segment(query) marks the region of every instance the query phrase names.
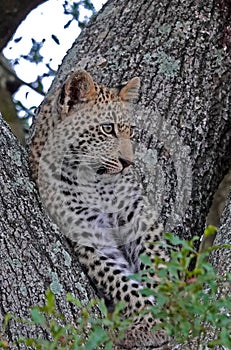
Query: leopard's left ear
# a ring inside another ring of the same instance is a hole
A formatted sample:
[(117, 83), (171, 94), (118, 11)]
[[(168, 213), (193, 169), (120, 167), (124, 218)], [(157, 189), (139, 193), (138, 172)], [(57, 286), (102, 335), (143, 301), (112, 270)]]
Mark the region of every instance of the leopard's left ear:
[(96, 93), (93, 79), (89, 73), (83, 70), (72, 73), (66, 81), (62, 89), (59, 102), (60, 102), (61, 107), (65, 113), (68, 113), (72, 107), (79, 103), (87, 102), (96, 98)]
[(130, 102), (131, 102), (138, 97), (138, 94), (140, 86), (140, 78), (136, 77), (134, 77), (120, 90), (119, 95), (123, 101)]

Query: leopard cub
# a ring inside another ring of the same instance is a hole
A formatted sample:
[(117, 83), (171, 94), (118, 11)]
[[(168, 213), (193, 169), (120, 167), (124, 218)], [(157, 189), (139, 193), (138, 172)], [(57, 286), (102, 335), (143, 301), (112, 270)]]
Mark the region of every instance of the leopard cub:
[[(148, 305), (155, 305), (155, 299), (141, 295), (140, 290), (145, 286), (141, 282), (127, 277), (144, 268), (139, 259), (140, 253), (146, 253), (151, 256), (157, 254), (164, 259), (168, 259), (167, 253), (164, 247), (150, 245), (150, 242), (161, 241), (161, 229), (156, 216), (143, 193), (142, 188), (137, 179), (134, 167), (133, 140), (135, 128), (132, 116), (132, 101), (137, 97), (140, 84), (139, 78), (134, 78), (120, 88), (109, 88), (95, 83), (87, 71), (77, 71), (72, 73), (51, 101), (45, 101), (37, 115), (32, 142), (30, 158), (32, 171), (40, 192), (41, 197), (50, 214), (66, 236), (74, 242), (79, 261), (95, 288), (99, 296), (103, 297), (109, 310), (113, 311), (115, 305), (121, 300), (125, 301), (124, 317), (134, 317), (134, 321), (128, 330), (123, 346), (132, 349), (139, 346), (162, 348), (168, 343), (168, 338), (164, 330), (153, 333), (152, 328), (158, 320), (154, 320), (150, 315), (137, 316), (138, 312)], [(157, 283), (157, 277), (153, 276), (153, 284)]]

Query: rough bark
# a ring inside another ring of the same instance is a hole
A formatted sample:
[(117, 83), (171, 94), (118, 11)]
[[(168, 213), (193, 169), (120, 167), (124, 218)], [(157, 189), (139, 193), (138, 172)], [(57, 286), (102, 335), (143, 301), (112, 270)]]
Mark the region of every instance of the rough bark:
[[(97, 81), (110, 86), (115, 86), (135, 76), (140, 76), (142, 83), (136, 118), (138, 131), (136, 149), (140, 178), (155, 208), (161, 216), (168, 230), (176, 230), (182, 237), (189, 238), (193, 235), (202, 233), (213, 195), (218, 185), (230, 166), (231, 133), (230, 104), (230, 62), (227, 29), (230, 22), (228, 8), (225, 3), (211, 0), (199, 1), (188, 1), (166, 0), (162, 1), (144, 0), (137, 1), (110, 0), (99, 13), (83, 31), (65, 58), (48, 95), (52, 96), (54, 90), (60, 87), (66, 76), (72, 70), (83, 68), (89, 71)], [(9, 309), (19, 315), (25, 314), (29, 305), (42, 301), (43, 292), (52, 282), (52, 272), (56, 273), (63, 288), (58, 300), (58, 307), (66, 315), (72, 319), (73, 313), (62, 299), (66, 291), (70, 291), (84, 298), (91, 293), (76, 265), (76, 260), (71, 249), (43, 212), (33, 184), (30, 180), (24, 152), (7, 132), (5, 125), (1, 123), (1, 155), (0, 159), (1, 179), (1, 231), (3, 268), (1, 272), (2, 304), (1, 311), (2, 317)], [(15, 338), (20, 333), (28, 331), (16, 329), (13, 324), (9, 332), (9, 338)], [(227, 229), (224, 234), (229, 238), (230, 223), (227, 219)], [(221, 265), (221, 260), (213, 258), (214, 267)], [(66, 256), (71, 256), (71, 265), (66, 266)], [(79, 283), (83, 288), (81, 294), (78, 288)], [(224, 237), (219, 234), (221, 243)], [(223, 268), (231, 268), (225, 264)]]
[[(81, 300), (86, 301), (94, 296), (87, 280), (79, 268), (75, 255), (66, 241), (45, 213), (42, 207), (35, 185), (30, 178), (29, 166), (26, 152), (19, 144), (16, 138), (11, 133), (5, 122), (0, 117), (0, 214), (0, 259), (1, 263), (0, 274), (0, 324), (2, 324), (5, 316), (8, 312), (20, 318), (29, 318), (29, 308), (35, 305), (43, 305), (45, 292), (49, 287), (56, 294), (57, 308), (69, 321), (73, 321), (78, 314), (76, 309), (64, 300), (68, 291)], [(10, 349), (18, 348), (12, 345), (11, 341), (16, 339), (20, 336), (36, 336), (47, 337), (46, 331), (36, 329), (11, 321), (7, 330), (8, 338), (6, 339), (11, 344)]]
[(21, 1), (15, 0), (2, 0), (0, 3), (0, 52), (4, 48), (14, 33), (21, 22), (27, 15), (31, 11), (40, 4), (46, 0), (25, 0)]
[[(231, 243), (231, 194), (228, 199), (224, 210), (221, 219), (221, 225), (215, 239), (214, 244), (217, 245), (221, 246), (225, 244), (230, 245)], [(222, 249), (215, 250), (211, 253), (210, 260), (214, 267), (215, 266), (218, 274), (224, 277), (226, 273), (231, 273), (231, 268), (230, 249), (224, 249), (226, 248)]]

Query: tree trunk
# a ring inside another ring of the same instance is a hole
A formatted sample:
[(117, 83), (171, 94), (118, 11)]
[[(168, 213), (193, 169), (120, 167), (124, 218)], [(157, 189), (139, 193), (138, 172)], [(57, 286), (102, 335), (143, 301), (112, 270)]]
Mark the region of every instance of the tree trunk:
[[(56, 296), (57, 308), (69, 321), (75, 319), (78, 313), (75, 307), (71, 307), (66, 301), (66, 295), (68, 291), (78, 299), (85, 301), (91, 299), (94, 295), (85, 276), (81, 271), (75, 256), (69, 245), (43, 210), (36, 188), (30, 177), (27, 155), (25, 151), (19, 144), (17, 140), (10, 132), (6, 124), (1, 117), (0, 122), (0, 208), (0, 244), (1, 248), (0, 291), (0, 324), (4, 322), (4, 317), (8, 312), (20, 318), (29, 318), (29, 308), (35, 305), (43, 306), (44, 302), (45, 291), (50, 288)], [(8, 338), (6, 339), (10, 344), (10, 349), (21, 348), (12, 345), (11, 341), (15, 340), (22, 336), (30, 337), (35, 336), (47, 337), (46, 331), (35, 329), (19, 322), (10, 321), (7, 331)]]
[[(150, 0), (132, 1), (110, 0), (83, 31), (65, 58), (48, 94), (50, 98), (61, 85), (69, 72), (79, 68), (88, 70), (97, 82), (101, 82), (108, 86), (116, 86), (135, 76), (141, 77), (141, 90), (136, 116), (138, 135), (136, 146), (137, 171), (150, 200), (164, 222), (166, 230), (177, 231), (181, 237), (186, 238), (202, 234), (213, 195), (221, 180), (230, 167), (231, 131), (231, 121), (229, 113), (230, 101), (229, 40), (228, 36), (230, 19), (230, 5), (224, 1), (216, 2), (212, 0), (200, 1), (187, 1), (165, 0), (161, 2)], [(25, 152), (17, 144), (3, 123), (1, 127), (1, 194), (0, 198), (2, 247), (1, 295), (2, 301), (1, 318), (10, 310), (18, 315), (25, 315), (29, 306), (42, 302), (44, 293), (47, 287), (56, 285), (55, 291), (58, 296), (58, 307), (66, 317), (71, 319), (75, 313), (65, 302), (64, 294), (69, 291), (81, 298), (93, 295), (79, 269), (73, 252), (43, 211), (34, 186), (29, 177)], [(28, 330), (18, 329), (12, 324), (9, 331), (9, 340), (14, 339), (20, 333), (28, 334)], [(224, 218), (225, 232), (229, 238), (230, 224), (227, 209)], [(215, 256), (212, 261), (217, 268), (223, 262), (226, 270), (230, 269), (230, 265)], [(220, 242), (224, 242), (224, 237), (219, 234)]]

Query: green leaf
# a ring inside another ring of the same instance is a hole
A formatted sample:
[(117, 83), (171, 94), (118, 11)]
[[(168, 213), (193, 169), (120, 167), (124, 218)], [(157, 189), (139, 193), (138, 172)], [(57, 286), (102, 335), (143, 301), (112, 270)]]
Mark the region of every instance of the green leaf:
[(3, 349), (9, 349), (9, 345), (7, 341), (3, 340), (0, 340), (0, 348)]
[(85, 349), (88, 350), (92, 350), (97, 349), (97, 347), (103, 344), (108, 338), (108, 336), (106, 332), (103, 328), (99, 327), (97, 327), (90, 335), (88, 341), (86, 342)]
[(108, 314), (108, 310), (105, 304), (104, 300), (100, 300), (98, 303), (98, 306), (102, 314), (106, 317)]
[(150, 267), (154, 265), (153, 264), (149, 256), (145, 254), (141, 254), (139, 257), (141, 261), (144, 265), (146, 265)]
[(4, 322), (2, 326), (2, 330), (5, 330), (8, 325), (10, 320), (13, 316), (9, 313), (7, 313), (4, 318)]
[(209, 225), (209, 227), (208, 225), (204, 231), (204, 236), (206, 237), (215, 235), (217, 231), (217, 228), (215, 226)]
[(83, 306), (80, 300), (74, 298), (71, 293), (67, 293), (66, 298), (66, 300), (76, 305), (77, 307), (82, 308), (83, 308)]
[(120, 314), (120, 313), (125, 307), (125, 302), (123, 301), (121, 301), (115, 305), (115, 308), (113, 314)]
[(180, 245), (182, 242), (182, 240), (178, 237), (177, 236), (172, 234), (173, 233), (164, 233), (164, 236), (171, 244), (176, 245)]
[(104, 349), (107, 350), (112, 350), (113, 348), (113, 343), (114, 342), (110, 341), (105, 345)]
[(46, 292), (46, 305), (48, 309), (50, 312), (54, 312), (55, 310), (55, 296), (49, 288)]
[(57, 35), (56, 37), (53, 33), (51, 36), (51, 37), (55, 42), (56, 44), (60, 45), (60, 42), (58, 38), (57, 39)]
[(23, 36), (19, 37), (15, 39), (14, 40), (15, 43), (17, 43), (21, 41), (22, 37)]
[(45, 324), (46, 322), (45, 317), (42, 315), (41, 314), (38, 309), (39, 308), (35, 307), (31, 309), (31, 317), (33, 321), (37, 324)]
[(221, 331), (221, 336), (220, 334), (221, 339), (221, 343), (223, 346), (227, 346), (229, 349), (231, 346), (231, 342), (230, 331), (231, 331), (229, 327), (229, 329), (223, 328)]
[(145, 289), (140, 289), (139, 291), (142, 295), (147, 296), (153, 296), (155, 294), (154, 290), (147, 288), (143, 288)]
[(19, 340), (20, 343), (30, 346), (36, 345), (36, 340), (32, 338), (26, 338), (28, 339), (22, 338)]

